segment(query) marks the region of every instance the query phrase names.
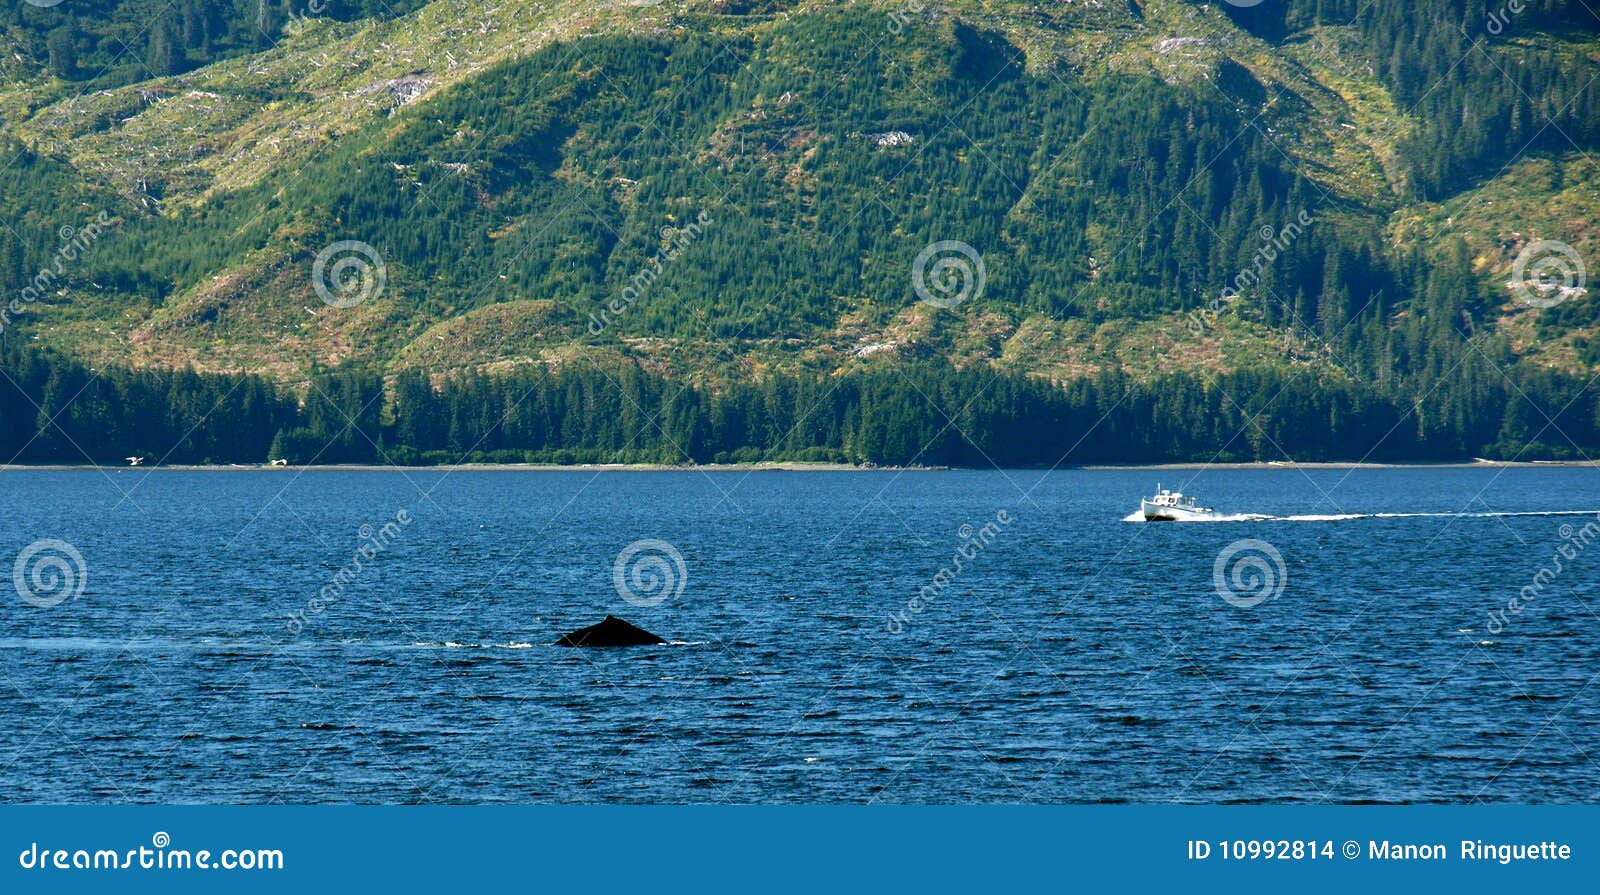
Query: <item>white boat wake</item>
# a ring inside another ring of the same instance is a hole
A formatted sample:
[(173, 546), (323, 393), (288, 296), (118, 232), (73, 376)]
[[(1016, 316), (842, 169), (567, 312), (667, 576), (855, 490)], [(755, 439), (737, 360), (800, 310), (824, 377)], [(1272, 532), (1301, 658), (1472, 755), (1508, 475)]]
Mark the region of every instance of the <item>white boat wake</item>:
[[(1483, 518), (1518, 517), (1593, 516), (1600, 520), (1600, 510), (1559, 510), (1555, 511), (1429, 512), (1405, 513), (1373, 513), (1317, 514), (1277, 516), (1245, 513), (1215, 515), (1171, 520), (1186, 523), (1290, 522), (1332, 522), (1374, 518), (1383, 519), (1418, 518)], [(1147, 521), (1140, 511), (1129, 515), (1121, 521), (1142, 523)]]

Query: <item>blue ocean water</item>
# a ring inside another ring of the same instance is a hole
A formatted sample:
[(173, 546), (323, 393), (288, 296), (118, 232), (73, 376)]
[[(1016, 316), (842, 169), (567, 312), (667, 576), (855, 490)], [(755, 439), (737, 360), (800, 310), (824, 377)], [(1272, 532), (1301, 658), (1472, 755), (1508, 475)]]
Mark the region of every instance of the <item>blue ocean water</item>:
[[(1594, 802), (1600, 795), (1600, 536), (1600, 479), (1592, 469), (1550, 468), (778, 472), (37, 470), (0, 472), (0, 797), (13, 802), (323, 803), (328, 802)], [(1250, 521), (1157, 525), (1124, 520), (1158, 484), (1186, 489), (1226, 513), (1271, 516)], [(551, 642), (613, 613), (671, 641), (658, 647), (572, 651)]]

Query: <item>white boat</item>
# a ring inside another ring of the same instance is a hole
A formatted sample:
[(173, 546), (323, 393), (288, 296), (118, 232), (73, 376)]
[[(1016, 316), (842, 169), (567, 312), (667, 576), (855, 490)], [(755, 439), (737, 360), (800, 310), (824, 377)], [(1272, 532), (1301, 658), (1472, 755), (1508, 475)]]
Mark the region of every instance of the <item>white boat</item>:
[(1185, 521), (1214, 518), (1218, 515), (1215, 509), (1198, 506), (1193, 498), (1180, 493), (1163, 489), (1158, 484), (1158, 491), (1154, 496), (1141, 501), (1142, 514), (1146, 521)]

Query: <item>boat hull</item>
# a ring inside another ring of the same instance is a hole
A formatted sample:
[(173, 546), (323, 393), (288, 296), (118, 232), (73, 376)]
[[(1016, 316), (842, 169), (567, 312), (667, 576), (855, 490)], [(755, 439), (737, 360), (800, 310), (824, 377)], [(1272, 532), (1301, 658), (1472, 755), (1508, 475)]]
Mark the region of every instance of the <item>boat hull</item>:
[(1192, 521), (1210, 519), (1216, 516), (1214, 511), (1195, 509), (1154, 503), (1148, 500), (1141, 500), (1142, 515), (1146, 521)]

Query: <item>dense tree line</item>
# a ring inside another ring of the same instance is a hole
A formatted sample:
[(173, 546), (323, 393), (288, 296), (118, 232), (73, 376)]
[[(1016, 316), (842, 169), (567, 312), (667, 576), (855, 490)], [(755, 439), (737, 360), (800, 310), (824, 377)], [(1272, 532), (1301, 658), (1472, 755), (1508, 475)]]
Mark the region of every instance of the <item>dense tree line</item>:
[(0, 341), (0, 459), (23, 463), (120, 464), (126, 456), (143, 456), (151, 463), (259, 462), (264, 459), (274, 433), (295, 423), (300, 416), (296, 400), (258, 376), (201, 375), (191, 371), (95, 369), (72, 359), (35, 350), (15, 338)]
[[(799, 458), (885, 463), (1049, 463), (1072, 447), (1071, 463), (1226, 458), (1439, 458), (1478, 454), (1559, 456), (1594, 447), (1596, 400), (1576, 379), (1527, 367), (1491, 330), (1505, 291), (1482, 278), (1465, 243), (1392, 246), (1385, 212), (1336, 201), (1304, 178), (1255, 121), (1270, 92), (1242, 67), (1225, 62), (1214, 80), (1185, 86), (1142, 73), (1029, 72), (1011, 42), (950, 18), (884, 35), (883, 9), (818, 10), (719, 37), (604, 35), (549, 47), (372, 122), (303, 166), (156, 216), (135, 211), (39, 294), (159, 304), (293, 234), (303, 262), (334, 240), (368, 241), (389, 263), (389, 302), (425, 302), (441, 316), (496, 302), (551, 298), (583, 320), (651, 270), (650, 290), (588, 339), (619, 348), (632, 337), (799, 340), (837, 326), (842, 307), (866, 306), (886, 315), (914, 301), (907, 275), (917, 254), (936, 240), (961, 239), (982, 253), (988, 284), (961, 312), (995, 309), (1111, 323), (1187, 311), (1204, 327), (1231, 315), (1263, 323), (1320, 352), (1310, 366), (1131, 382), (1109, 374), (1064, 385), (925, 364), (828, 378), (796, 370), (754, 382), (666, 382), (633, 366), (489, 377), (319, 369), (293, 397), (258, 379), (84, 369), (63, 358), (7, 348), (3, 446), (31, 461), (81, 459), (64, 435), (98, 461), (177, 448), (170, 461), (450, 462), (463, 457), (568, 461)], [(1536, 29), (1594, 32), (1597, 22), (1576, 2), (1540, 0), (1493, 31), (1482, 0), (1425, 0), (1404, 4), (1311, 0), (1227, 9), (1246, 26), (1274, 41), (1313, 25), (1353, 25), (1374, 72), (1418, 121), (1400, 152), (1413, 191), (1433, 197), (1492, 174), (1541, 130), (1534, 151), (1600, 142), (1592, 63), (1516, 37)], [(65, 162), (7, 143), (0, 183), (0, 295), (16, 297), (57, 257), (62, 209), (106, 208)], [(39, 38), (72, 17), (71, 53), (99, 64), (162, 0), (77, 0), (54, 8), (8, 7), (0, 23)], [(264, 33), (253, 17), (291, 11), (277, 0), (171, 4), (184, 67), (254, 47)], [(1539, 312), (1539, 332), (1572, 331), (1600, 320), (1600, 295)], [(1600, 345), (1579, 343), (1579, 360), (1600, 361)], [(33, 313), (8, 322), (7, 336), (25, 333)], [(372, 4), (345, 3), (331, 12), (364, 15)], [(676, 260), (654, 268), (666, 245)], [(48, 234), (25, 245), (15, 233)]]
[(979, 467), (1177, 461), (1460, 459), (1477, 455), (1518, 459), (1579, 458), (1600, 452), (1600, 388), (1547, 372), (1487, 385), (1479, 395), (1436, 394), (1400, 400), (1373, 384), (1272, 371), (1239, 372), (1211, 379), (1179, 374), (1141, 384), (1114, 372), (1061, 384), (986, 369), (958, 370), (936, 363), (910, 364), (831, 377), (780, 376), (713, 387), (669, 381), (633, 366), (523, 370), (508, 374), (456, 373), (437, 379), (411, 370), (390, 378), (351, 368), (318, 371), (299, 401), (257, 377), (162, 371), (92, 370), (73, 360), (13, 344), (0, 348), (0, 459), (37, 463), (120, 463), (125, 456), (144, 456), (152, 463), (259, 463), (271, 457), (298, 463), (448, 464), (468, 461), (690, 463), (796, 460)]

